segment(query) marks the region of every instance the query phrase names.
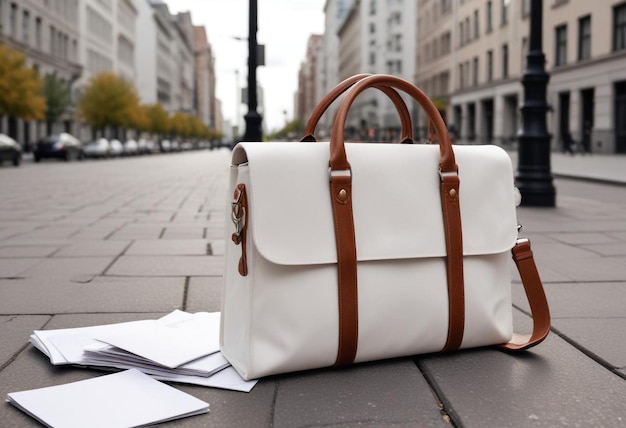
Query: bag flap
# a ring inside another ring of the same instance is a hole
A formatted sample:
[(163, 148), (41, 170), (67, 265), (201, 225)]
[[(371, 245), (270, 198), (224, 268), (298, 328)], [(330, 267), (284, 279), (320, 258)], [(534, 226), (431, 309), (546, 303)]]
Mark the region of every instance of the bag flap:
[[(349, 143), (346, 150), (352, 173), (353, 204), (358, 261), (442, 257), (446, 254), (440, 194), (439, 149), (438, 145)], [(273, 263), (289, 265), (336, 263), (336, 248), (333, 216), (329, 193), (329, 143), (241, 143), (233, 151), (233, 166), (248, 162), (250, 182), (248, 191), (250, 232), (254, 243), (261, 255)], [(512, 164), (507, 152), (496, 146), (453, 146), (461, 182), (459, 187), (464, 255), (477, 255), (501, 253), (512, 248), (517, 237), (517, 231)]]

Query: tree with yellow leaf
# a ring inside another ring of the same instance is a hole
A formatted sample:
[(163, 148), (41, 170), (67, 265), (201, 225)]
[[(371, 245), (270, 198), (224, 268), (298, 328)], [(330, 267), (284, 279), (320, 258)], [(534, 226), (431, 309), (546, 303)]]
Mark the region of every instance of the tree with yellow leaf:
[(33, 68), (26, 66), (25, 57), (20, 53), (0, 44), (0, 117), (5, 115), (26, 120), (43, 120), (46, 109), (46, 102), (44, 98), (41, 94), (42, 86), (42, 80)]
[(95, 130), (102, 130), (108, 127), (116, 129), (132, 127), (133, 118), (137, 117), (137, 109), (139, 105), (139, 97), (131, 83), (112, 73), (106, 72), (93, 76), (79, 102), (78, 111), (83, 120)]

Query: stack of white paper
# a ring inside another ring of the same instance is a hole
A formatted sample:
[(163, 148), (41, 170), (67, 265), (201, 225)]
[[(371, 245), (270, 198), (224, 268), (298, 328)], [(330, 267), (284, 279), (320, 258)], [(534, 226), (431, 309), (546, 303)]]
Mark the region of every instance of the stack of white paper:
[(78, 428), (89, 427), (133, 427), (159, 423), (179, 418), (201, 414), (209, 411), (209, 404), (190, 395), (155, 380), (137, 370), (129, 370), (122, 372), (68, 384), (21, 392), (9, 393), (7, 401), (47, 426), (54, 427), (74, 427)]
[(111, 367), (121, 369), (130, 369), (135, 368), (158, 379), (175, 382), (189, 383), (212, 387), (248, 392), (253, 388), (257, 381), (246, 381), (241, 378), (219, 351), (219, 313), (200, 313), (192, 314), (177, 310), (158, 320), (147, 320), (90, 327), (56, 330), (37, 330), (30, 337), (31, 343), (49, 357), (52, 364), (74, 364), (97, 367)]

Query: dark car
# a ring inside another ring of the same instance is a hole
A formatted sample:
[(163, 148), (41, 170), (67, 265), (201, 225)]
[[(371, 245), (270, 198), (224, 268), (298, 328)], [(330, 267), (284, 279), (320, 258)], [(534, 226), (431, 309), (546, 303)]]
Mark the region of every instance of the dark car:
[(84, 155), (82, 144), (78, 139), (67, 133), (56, 134), (51, 135), (40, 140), (37, 144), (33, 154), (35, 162), (39, 162), (43, 158), (57, 158), (69, 161), (73, 159), (82, 159)]
[(22, 156), (22, 148), (20, 144), (15, 141), (15, 140), (4, 134), (0, 134), (0, 164), (4, 161), (11, 161), (14, 166), (19, 166), (21, 162)]

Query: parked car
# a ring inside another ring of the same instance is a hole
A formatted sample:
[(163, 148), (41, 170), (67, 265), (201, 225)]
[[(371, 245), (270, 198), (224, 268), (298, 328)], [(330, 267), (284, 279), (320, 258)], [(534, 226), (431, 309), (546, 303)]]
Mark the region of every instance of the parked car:
[(133, 139), (130, 139), (123, 143), (123, 154), (126, 155), (135, 155), (139, 154), (139, 147), (137, 141)]
[(43, 158), (57, 158), (69, 161), (73, 159), (82, 159), (84, 155), (82, 143), (75, 137), (68, 133), (60, 133), (46, 137), (37, 142), (33, 155), (35, 162), (39, 162)]
[(104, 138), (100, 138), (87, 144), (84, 148), (84, 156), (92, 158), (106, 158), (110, 156), (110, 148), (109, 141)]
[(123, 147), (122, 143), (118, 140), (117, 139), (114, 139), (110, 140), (110, 152), (111, 156), (121, 156), (123, 152)]
[(171, 145), (170, 140), (164, 139), (163, 141), (162, 139), (159, 145), (161, 153), (162, 152), (170, 152), (171, 150)]
[(22, 156), (22, 148), (20, 144), (16, 141), (10, 137), (4, 134), (0, 134), (0, 164), (4, 161), (11, 161), (14, 166), (19, 166), (21, 162)]

